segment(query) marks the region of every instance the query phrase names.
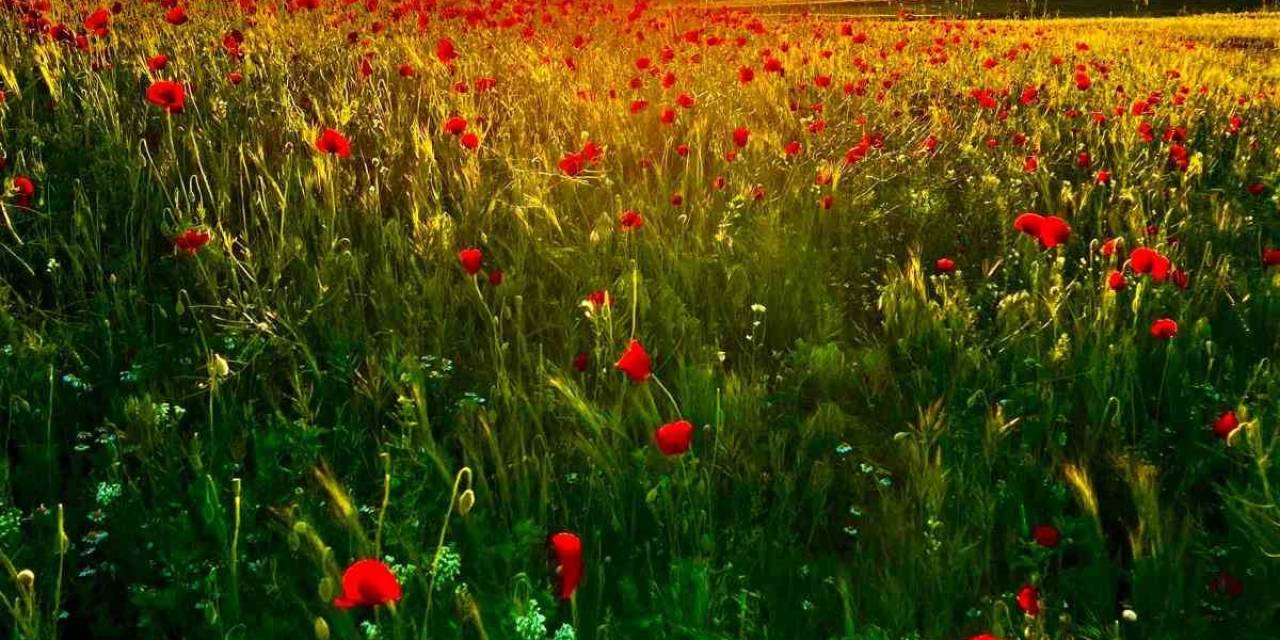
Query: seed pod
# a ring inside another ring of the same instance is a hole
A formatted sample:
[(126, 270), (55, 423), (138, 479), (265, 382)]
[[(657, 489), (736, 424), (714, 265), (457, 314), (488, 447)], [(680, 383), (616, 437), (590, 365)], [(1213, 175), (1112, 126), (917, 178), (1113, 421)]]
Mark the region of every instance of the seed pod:
[(475, 495), (473, 490), (469, 489), (462, 493), (458, 500), (458, 504), (459, 514), (464, 517), (468, 514), (475, 504)]
[(319, 616), (315, 618), (314, 625), (314, 632), (316, 640), (329, 640), (330, 636), (330, 630), (328, 625), (324, 618)]

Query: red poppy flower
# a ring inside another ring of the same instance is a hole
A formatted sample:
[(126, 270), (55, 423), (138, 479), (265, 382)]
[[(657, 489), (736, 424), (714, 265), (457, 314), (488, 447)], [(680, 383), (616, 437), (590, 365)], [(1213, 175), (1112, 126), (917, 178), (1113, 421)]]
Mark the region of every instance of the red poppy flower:
[(1113, 291), (1118, 292), (1122, 291), (1128, 286), (1122, 271), (1116, 270), (1108, 276), (1108, 287)]
[(733, 131), (732, 137), (734, 145), (740, 148), (744, 147), (748, 144), (751, 131), (744, 127), (739, 127)]
[(819, 201), (819, 206), (824, 210), (829, 210), (833, 206), (834, 200), (834, 196), (828, 194), (821, 197)]
[(1248, 185), (1247, 189), (1250, 194), (1256, 196), (1260, 196), (1264, 194), (1266, 190), (1266, 186), (1260, 182), (1255, 182)]
[(480, 271), (483, 261), (483, 253), (479, 248), (469, 247), (461, 250), (458, 254), (458, 260), (465, 272), (469, 275), (475, 275)]
[(238, 71), (231, 71), (228, 75), (228, 80), (234, 85), (238, 85), (242, 83), (244, 78), (242, 73)]
[(662, 425), (655, 432), (655, 438), (658, 448), (664, 455), (672, 456), (684, 453), (690, 448), (692, 440), (694, 427), (692, 423), (687, 420), (679, 420)]
[(157, 73), (167, 67), (169, 61), (167, 56), (162, 54), (158, 54), (148, 58), (147, 63), (148, 69), (153, 73)]
[(169, 81), (158, 81), (153, 83), (147, 88), (146, 99), (153, 104), (164, 109), (169, 113), (174, 114), (180, 113), (183, 109), (185, 104), (185, 90), (181, 84)]
[(1242, 595), (1244, 587), (1243, 582), (1224, 569), (1214, 576), (1210, 581), (1208, 586), (1211, 592), (1234, 599)]
[(1095, 182), (1099, 185), (1106, 185), (1110, 184), (1112, 176), (1111, 172), (1107, 170), (1103, 169), (1098, 171), (1096, 175)]
[(783, 149), (785, 156), (792, 157), (800, 154), (803, 148), (800, 142), (792, 140), (785, 145)]
[(1038, 615), (1040, 611), (1039, 596), (1038, 590), (1032, 585), (1024, 585), (1018, 592), (1016, 598), (1017, 604), (1024, 613), (1029, 616), (1034, 616)]
[(1033, 213), (1025, 213), (1015, 218), (1014, 229), (1028, 235), (1036, 237), (1041, 247), (1045, 249), (1051, 249), (1064, 243), (1070, 238), (1071, 228), (1065, 220), (1056, 216), (1044, 216)]
[(1051, 524), (1043, 523), (1034, 526), (1031, 532), (1032, 539), (1040, 546), (1044, 548), (1053, 548), (1057, 546), (1061, 539), (1061, 535), (1058, 529)]
[(982, 633), (970, 637), (968, 640), (1002, 640), (997, 636), (990, 633)]
[(590, 293), (585, 296), (585, 301), (590, 304), (593, 310), (597, 310), (604, 307), (611, 306), (612, 299), (609, 293), (604, 290), (597, 290)]
[(556, 571), (559, 578), (558, 596), (562, 599), (571, 599), (584, 574), (584, 565), (581, 539), (575, 534), (568, 532), (559, 532), (549, 537), (549, 544), (557, 566)]
[(397, 69), (398, 75), (403, 78), (411, 78), (415, 75), (415, 71), (412, 65), (408, 64), (400, 64)]
[(195, 228), (188, 228), (174, 238), (173, 242), (177, 250), (188, 255), (195, 255), (211, 238), (210, 234), (206, 231)]
[(32, 200), (36, 192), (35, 182), (26, 176), (16, 176), (13, 181), (13, 186), (16, 191), (17, 202), (20, 207), (29, 207)]
[(644, 218), (639, 212), (632, 210), (626, 210), (621, 215), (619, 219), (619, 227), (622, 232), (629, 232), (638, 229), (644, 225)]
[(83, 24), (85, 28), (99, 37), (103, 37), (107, 35), (109, 29), (110, 17), (110, 12), (104, 8), (99, 8), (87, 17)]
[(498, 286), (502, 284), (504, 280), (504, 272), (500, 270), (496, 269), (488, 272), (488, 281), (491, 286)]
[(1170, 147), (1169, 156), (1170, 164), (1180, 171), (1186, 171), (1189, 165), (1189, 153), (1185, 146), (1178, 144), (1174, 144)]
[(1023, 167), (1023, 171), (1029, 173), (1034, 173), (1038, 168), (1038, 159), (1033, 155), (1026, 157)]
[(172, 25), (178, 26), (186, 23), (189, 19), (184, 7), (178, 5), (167, 12), (164, 17), (165, 21)]
[(589, 364), (589, 355), (586, 351), (577, 353), (572, 361), (572, 365), (575, 370), (579, 372), (585, 372)]
[(1236, 413), (1232, 410), (1228, 410), (1215, 420), (1212, 426), (1213, 432), (1219, 437), (1226, 440), (1239, 426), (1239, 421)]
[(459, 139), (460, 144), (465, 148), (469, 150), (475, 150), (480, 145), (480, 138), (476, 133), (468, 131), (468, 132), (462, 134)]
[(435, 53), (437, 58), (441, 63), (451, 66), (453, 62), (458, 56), (455, 45), (452, 40), (446, 37), (438, 40)]
[(652, 373), (651, 366), (651, 359), (641, 343), (637, 340), (631, 338), (627, 347), (614, 366), (621, 371), (634, 383), (642, 383), (651, 377)]
[(956, 265), (953, 259), (946, 257), (941, 257), (935, 263), (935, 268), (938, 273), (949, 274), (955, 270)]
[(1150, 330), (1153, 337), (1162, 340), (1169, 340), (1176, 336), (1178, 332), (1178, 325), (1173, 319), (1167, 318), (1161, 318), (1153, 322)]
[(402, 595), (402, 590), (395, 576), (385, 564), (375, 559), (366, 559), (355, 562), (347, 568), (342, 577), (343, 593), (332, 601), (335, 606), (342, 609), (348, 609), (358, 607), (374, 607), (398, 601)]
[(1271, 267), (1280, 265), (1280, 248), (1273, 248), (1264, 250), (1262, 257), (1264, 267)]
[(325, 128), (316, 139), (315, 143), (315, 147), (318, 151), (343, 158), (349, 157), (350, 153), (350, 144), (347, 138), (337, 131), (331, 128)]

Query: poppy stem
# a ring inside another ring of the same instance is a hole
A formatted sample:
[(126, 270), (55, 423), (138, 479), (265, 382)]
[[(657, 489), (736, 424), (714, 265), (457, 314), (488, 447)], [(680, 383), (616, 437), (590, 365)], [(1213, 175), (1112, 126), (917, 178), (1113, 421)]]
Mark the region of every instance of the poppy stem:
[(638, 310), (639, 286), (639, 275), (638, 266), (633, 264), (632, 280), (633, 288), (630, 338), (634, 339), (636, 334)]
[(671, 403), (675, 411), (675, 417), (677, 418), (681, 417), (681, 409), (671, 393), (655, 374), (650, 377), (658, 387), (665, 395)]

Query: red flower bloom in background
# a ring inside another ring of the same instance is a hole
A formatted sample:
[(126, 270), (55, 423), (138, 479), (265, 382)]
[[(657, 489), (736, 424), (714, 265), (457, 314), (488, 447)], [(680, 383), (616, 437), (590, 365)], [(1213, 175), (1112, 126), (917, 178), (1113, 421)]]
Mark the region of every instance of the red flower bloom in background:
[(662, 425), (655, 432), (655, 438), (658, 448), (664, 455), (671, 456), (685, 453), (690, 448), (692, 440), (694, 427), (692, 423), (687, 420), (679, 420)]
[(469, 131), (462, 134), (459, 139), (460, 144), (465, 148), (469, 150), (475, 150), (480, 145), (480, 138), (476, 133)]
[(1242, 595), (1244, 587), (1243, 582), (1224, 569), (1210, 579), (1208, 586), (1213, 593), (1234, 599)]
[(13, 186), (16, 192), (17, 204), (22, 207), (29, 207), (36, 192), (36, 187), (34, 181), (26, 176), (16, 176), (13, 181)]
[(1020, 215), (1014, 221), (1014, 229), (1025, 234), (1036, 238), (1043, 249), (1051, 249), (1064, 243), (1070, 238), (1071, 228), (1065, 220), (1056, 216), (1043, 216), (1039, 214), (1027, 212)]
[(483, 253), (479, 248), (470, 247), (459, 250), (458, 257), (459, 262), (466, 273), (473, 276), (480, 271), (483, 261)]
[(109, 33), (110, 13), (106, 8), (99, 8), (87, 17), (83, 24), (85, 28), (99, 37), (104, 37)]
[(626, 210), (621, 215), (619, 219), (619, 227), (621, 231), (626, 232), (633, 231), (642, 227), (644, 223), (644, 218), (639, 212), (632, 210)]
[(178, 5), (167, 12), (164, 17), (165, 21), (172, 25), (178, 26), (187, 23), (189, 19), (184, 7)]
[(162, 54), (157, 54), (147, 59), (147, 68), (153, 73), (157, 73), (167, 67), (169, 61), (168, 57)]
[(455, 44), (452, 40), (446, 37), (439, 39), (436, 46), (435, 55), (440, 62), (450, 67), (458, 56)]
[(188, 255), (195, 255), (211, 238), (210, 234), (206, 231), (195, 228), (188, 228), (174, 238), (174, 243), (175, 249)]
[(954, 272), (956, 265), (953, 259), (946, 257), (941, 257), (935, 263), (935, 268), (938, 273), (947, 274)]
[(1179, 329), (1177, 323), (1173, 319), (1167, 318), (1161, 318), (1153, 322), (1150, 330), (1153, 337), (1162, 340), (1169, 340), (1176, 336)]
[(615, 363), (615, 367), (620, 370), (634, 383), (642, 383), (651, 377), (652, 373), (651, 366), (651, 359), (641, 343), (635, 339), (631, 339), (619, 360)]
[(1115, 269), (1108, 277), (1108, 286), (1112, 291), (1119, 292), (1128, 287), (1123, 272)]
[(402, 595), (402, 590), (395, 576), (385, 564), (375, 559), (366, 559), (355, 562), (347, 568), (342, 577), (343, 593), (332, 601), (335, 606), (342, 609), (348, 609), (356, 607), (374, 607), (398, 601)]
[(1280, 248), (1265, 249), (1262, 255), (1262, 260), (1264, 267), (1272, 267), (1280, 265)]
[(1053, 548), (1057, 546), (1061, 539), (1061, 535), (1058, 529), (1050, 524), (1043, 523), (1034, 526), (1031, 532), (1032, 539), (1040, 546), (1044, 548)]
[(584, 565), (581, 539), (575, 534), (568, 532), (560, 532), (550, 536), (549, 543), (554, 559), (559, 580), (558, 596), (562, 599), (571, 599), (584, 574)]
[(1219, 437), (1225, 440), (1239, 427), (1239, 421), (1236, 413), (1232, 410), (1228, 410), (1215, 420), (1212, 426), (1213, 432)]
[(1040, 610), (1038, 589), (1031, 585), (1025, 585), (1017, 592), (1016, 601), (1018, 606), (1027, 616), (1035, 616), (1039, 614)]
[(488, 272), (488, 281), (491, 286), (498, 286), (502, 284), (504, 280), (504, 271), (497, 269)]
[(185, 105), (185, 90), (181, 84), (170, 81), (158, 81), (151, 84), (147, 90), (146, 97), (148, 101), (172, 114), (180, 113)]
[(337, 131), (331, 128), (324, 128), (315, 141), (315, 147), (318, 151), (343, 158), (349, 157), (350, 153), (350, 144), (347, 138)]
[(748, 143), (751, 134), (750, 130), (744, 127), (739, 127), (733, 131), (732, 137), (734, 145), (739, 148), (745, 147)]
[(572, 365), (575, 370), (579, 372), (585, 372), (589, 364), (589, 354), (584, 351), (576, 354), (572, 361)]

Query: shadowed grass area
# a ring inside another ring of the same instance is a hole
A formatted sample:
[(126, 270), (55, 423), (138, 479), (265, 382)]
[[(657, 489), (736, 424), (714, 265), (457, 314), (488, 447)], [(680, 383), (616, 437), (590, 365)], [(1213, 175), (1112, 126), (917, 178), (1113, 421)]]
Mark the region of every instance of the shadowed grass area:
[[(97, 28), (93, 7), (5, 2), (0, 17), (0, 152), (5, 190), (0, 209), (0, 583), (7, 635), (18, 638), (846, 638), (1274, 638), (1280, 630), (1280, 505), (1275, 494), (1280, 342), (1277, 57), (1280, 21), (1270, 16), (1029, 21), (866, 21), (598, 3), (126, 3)], [(403, 595), (345, 588), (343, 572), (362, 558), (385, 562)], [(563, 547), (547, 548), (555, 532), (574, 532), (581, 544), (581, 583)], [(633, 338), (652, 356), (649, 366), (614, 366)], [(683, 419), (693, 424), (691, 443), (659, 427)]]

